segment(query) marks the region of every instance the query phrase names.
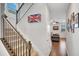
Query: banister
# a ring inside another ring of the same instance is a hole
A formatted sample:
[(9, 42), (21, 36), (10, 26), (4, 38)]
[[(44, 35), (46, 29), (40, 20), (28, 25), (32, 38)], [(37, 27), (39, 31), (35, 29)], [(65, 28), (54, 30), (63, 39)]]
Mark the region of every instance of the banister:
[(27, 42), (23, 37), (14, 27), (8, 20), (6, 15), (4, 15), (6, 14), (2, 15), (2, 17), (5, 21), (6, 18), (6, 20), (11, 27), (17, 32), (24, 41), (26, 44)]
[[(25, 56), (26, 55), (26, 56), (32, 56), (32, 52), (31, 51), (33, 50), (32, 43), (31, 41), (28, 41), (28, 42), (23, 38), (23, 36), (17, 31), (17, 29), (10, 23), (9, 20), (6, 18), (9, 17), (4, 14), (4, 15), (2, 15), (2, 17), (4, 22), (3, 23), (4, 23), (3, 30), (4, 33), (3, 34), (6, 34), (6, 35), (3, 35), (4, 38), (4, 41), (2, 40), (7, 50), (11, 56)], [(6, 38), (6, 35), (8, 35), (8, 36), (12, 36), (10, 35), (11, 33), (13, 31), (13, 33), (16, 33), (12, 35), (16, 35), (16, 37), (12, 37), (12, 38), (10, 38), (8, 37), (8, 38)], [(15, 43), (12, 43), (12, 40), (16, 40), (16, 42)], [(22, 45), (22, 47), (21, 48), (16, 48)], [(10, 30), (13, 30), (10, 32)], [(5, 33), (8, 32), (8, 34)], [(7, 44), (5, 44), (5, 41)], [(8, 31), (6, 29), (8, 29)], [(20, 49), (22, 50), (20, 51)], [(18, 38), (18, 37), (20, 37)], [(20, 42), (22, 42), (20, 43)], [(7, 45), (9, 45), (7, 46)], [(8, 24), (8, 25), (7, 24)], [(9, 26), (10, 26), (10, 27)], [(10, 32), (10, 33), (9, 32)], [(21, 45), (20, 45), (21, 44)]]
[(23, 7), (24, 3), (23, 2), (17, 11), (17, 14), (19, 12), (22, 7)]

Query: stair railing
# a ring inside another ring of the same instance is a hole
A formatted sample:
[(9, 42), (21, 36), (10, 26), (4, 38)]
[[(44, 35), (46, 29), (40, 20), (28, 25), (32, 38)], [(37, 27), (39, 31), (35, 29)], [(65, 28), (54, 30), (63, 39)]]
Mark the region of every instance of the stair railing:
[(23, 37), (14, 27), (9, 21), (10, 20), (8, 20), (6, 15), (2, 15), (3, 23), (3, 37), (4, 39), (2, 41), (7, 50), (11, 56), (31, 56), (31, 50), (32, 46), (31, 41), (27, 42)]

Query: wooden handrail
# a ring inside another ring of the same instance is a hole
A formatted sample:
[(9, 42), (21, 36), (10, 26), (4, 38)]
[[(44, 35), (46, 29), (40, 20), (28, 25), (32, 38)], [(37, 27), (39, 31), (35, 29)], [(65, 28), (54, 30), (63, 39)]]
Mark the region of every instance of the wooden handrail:
[(6, 14), (2, 15), (2, 18), (7, 21), (10, 26), (17, 32), (24, 41), (26, 43), (27, 43), (25, 39), (23, 37), (14, 27), (8, 20), (6, 15), (4, 15)]

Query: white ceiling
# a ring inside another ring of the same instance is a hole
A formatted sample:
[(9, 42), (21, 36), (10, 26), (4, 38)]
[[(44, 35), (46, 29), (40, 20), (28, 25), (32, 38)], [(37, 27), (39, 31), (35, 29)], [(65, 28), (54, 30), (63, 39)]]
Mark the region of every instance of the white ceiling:
[(48, 3), (48, 5), (47, 3), (50, 15), (50, 20), (63, 21), (66, 19), (66, 14), (68, 10), (69, 4), (70, 3)]

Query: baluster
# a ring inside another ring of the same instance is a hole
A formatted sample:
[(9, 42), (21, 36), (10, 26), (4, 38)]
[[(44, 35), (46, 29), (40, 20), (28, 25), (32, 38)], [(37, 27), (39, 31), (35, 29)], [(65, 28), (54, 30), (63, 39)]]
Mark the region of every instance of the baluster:
[[(15, 42), (15, 52), (16, 54), (15, 55), (17, 56), (17, 50), (16, 47), (17, 49), (17, 44), (16, 43), (18, 42)], [(16, 40), (17, 35), (16, 35), (15, 40)], [(17, 34), (15, 33), (14, 31), (14, 34)]]
[(10, 42), (12, 38), (10, 34), (11, 32), (11, 28), (9, 27), (10, 25), (8, 23), (8, 30), (9, 28), (8, 34), (9, 32), (8, 38), (9, 36), (9, 41), (10, 51), (11, 49), (11, 42)]
[(25, 46), (26, 47), (26, 51), (25, 55), (27, 56), (27, 42)]
[[(10, 40), (12, 52), (13, 52), (15, 56), (15, 53), (13, 49), (15, 48), (13, 48), (14, 46), (14, 41), (13, 43), (14, 39), (13, 41), (14, 37), (13, 36), (11, 40)], [(13, 35), (13, 29), (11, 29), (11, 31), (10, 35)]]
[(17, 53), (16, 53), (18, 57), (18, 44), (17, 37), (17, 33), (15, 33), (16, 35), (16, 47), (17, 45), (16, 50)]
[[(20, 54), (22, 57), (22, 48), (19, 49), (21, 49)], [(20, 42), (22, 45), (22, 38), (20, 36), (21, 41)]]
[[(16, 53), (18, 57), (18, 44), (17, 37), (19, 36), (16, 36)], [(16, 33), (15, 33), (16, 35), (18, 34)]]
[(3, 33), (4, 39), (5, 41), (6, 39), (5, 40), (6, 31), (5, 24), (5, 20), (4, 19), (3, 23), (4, 21), (3, 26), (4, 35)]
[[(6, 24), (7, 26), (6, 25), (7, 29), (7, 35), (8, 37), (8, 24)], [(8, 44), (9, 44), (9, 39), (7, 36)], [(7, 22), (6, 21), (6, 23), (7, 23)]]
[(31, 41), (29, 41), (29, 56), (31, 56)]
[(24, 56), (27, 56), (25, 55), (26, 51), (26, 46), (24, 41)]
[(10, 44), (9, 42), (10, 48), (11, 50), (11, 41), (13, 38), (11, 34), (11, 29), (9, 24), (9, 30), (10, 28), (9, 32), (9, 36)]
[(4, 18), (3, 20), (3, 24), (2, 22), (3, 26), (3, 37), (5, 40), (4, 33), (5, 35), (4, 30)]
[(5, 36), (4, 35), (5, 35), (4, 24), (4, 20), (3, 18), (3, 37), (5, 40)]
[(23, 55), (23, 39), (22, 41), (22, 57)]
[(4, 23), (3, 27), (4, 26), (3, 30), (4, 32), (3, 36), (4, 34), (4, 41), (6, 41), (5, 35), (6, 37), (7, 33), (5, 26), (5, 20), (3, 21)]
[(5, 25), (6, 24), (4, 19), (4, 29), (3, 27), (4, 33), (4, 41), (7, 41), (5, 37), (7, 34), (7, 33)]
[[(20, 36), (18, 34), (18, 38), (19, 42), (18, 40), (18, 46), (20, 46)], [(18, 50), (19, 55), (20, 57), (20, 47)]]
[[(8, 43), (10, 48), (10, 43), (9, 45), (10, 42), (9, 33), (10, 35), (9, 30), (8, 31), (8, 38), (9, 42)], [(7, 22), (8, 26), (7, 30), (8, 29), (9, 29), (9, 25)]]
[(24, 55), (24, 40), (23, 42), (23, 57)]
[[(4, 32), (5, 36), (4, 34), (5, 40), (6, 41), (9, 39), (6, 39), (7, 31), (7, 25), (4, 19), (4, 25), (5, 29), (4, 27)], [(6, 27), (5, 28), (5, 26), (6, 26)], [(6, 31), (5, 32), (5, 30), (6, 30)]]
[(17, 38), (18, 42), (17, 40), (18, 44), (18, 57), (19, 55), (19, 37), (17, 33)]
[(10, 44), (9, 35), (9, 29), (8, 31), (9, 27), (9, 25), (6, 21), (7, 25), (7, 38), (9, 47), (10, 47), (9, 42)]
[[(22, 57), (23, 55), (23, 39), (22, 41)], [(21, 37), (21, 39), (22, 39), (22, 38)]]
[[(15, 47), (16, 49), (16, 43), (13, 43), (13, 48), (14, 54), (16, 57), (16, 52)], [(14, 41), (15, 39), (17, 37), (14, 37)], [(15, 32), (12, 33), (15, 34)]]

